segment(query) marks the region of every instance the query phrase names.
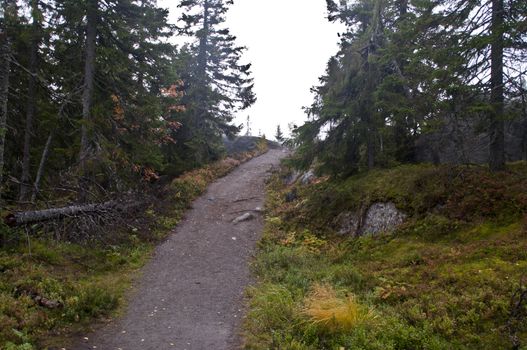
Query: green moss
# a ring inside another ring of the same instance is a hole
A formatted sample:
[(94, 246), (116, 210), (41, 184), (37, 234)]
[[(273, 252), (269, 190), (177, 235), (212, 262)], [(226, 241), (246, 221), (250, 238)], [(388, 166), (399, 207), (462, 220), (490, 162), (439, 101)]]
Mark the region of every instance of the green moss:
[[(459, 349), (511, 349), (507, 327), (511, 298), (527, 268), (526, 200), (527, 163), (512, 164), (506, 173), (492, 175), (482, 167), (437, 167), (426, 165), (412, 165), (358, 175), (344, 181), (327, 181), (299, 189), (300, 197), (296, 202), (286, 204), (282, 197), (291, 188), (285, 188), (279, 175), (269, 183), (267, 207), (269, 217), (253, 270), (261, 283), (251, 290), (251, 303), (256, 295), (268, 301), (251, 304), (251, 313), (246, 325), (248, 349), (288, 348), (294, 345), (301, 349)], [(316, 283), (327, 283), (344, 293), (352, 294), (376, 313), (378, 320), (373, 324), (361, 326), (344, 333), (328, 334), (313, 326), (301, 311), (307, 293)], [(376, 201), (392, 201), (411, 216), (406, 223), (390, 236), (353, 238), (334, 236), (334, 219), (340, 212), (361, 209)], [(251, 317), (273, 311), (268, 285), (277, 291), (287, 306), (287, 317), (266, 322), (273, 327), (255, 328)], [(325, 245), (316, 252), (311, 252), (300, 245), (298, 233), (305, 230), (324, 239)], [(527, 328), (518, 332), (523, 345), (527, 345)]]

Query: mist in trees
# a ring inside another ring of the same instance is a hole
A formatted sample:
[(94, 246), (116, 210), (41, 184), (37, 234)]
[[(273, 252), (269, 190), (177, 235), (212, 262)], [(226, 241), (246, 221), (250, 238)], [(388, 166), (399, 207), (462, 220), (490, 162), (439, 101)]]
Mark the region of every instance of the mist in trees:
[(285, 138), (280, 126), (281, 125), (277, 125), (276, 132), (274, 136), (276, 140), (277, 141), (281, 143), (282, 142), (286, 139)]
[[(168, 11), (159, 7), (155, 0), (7, 0), (2, 2), (0, 21), (0, 180), (4, 200), (20, 203), (50, 200), (89, 202), (133, 190), (163, 175), (174, 175), (223, 157), (222, 137), (236, 135), (243, 125), (233, 125), (234, 115), (255, 103), (251, 65), (241, 58), (245, 50), (225, 25), (225, 17), (232, 0), (183, 0), (178, 2), (182, 14), (176, 25), (168, 22)], [(416, 145), (423, 137), (443, 128), (463, 122), (488, 135), (488, 163), (492, 170), (502, 170), (507, 159), (506, 127), (512, 121), (527, 120), (526, 69), (527, 5), (524, 1), (502, 0), (480, 1), (384, 0), (328, 1), (328, 20), (345, 23), (339, 52), (330, 59), (318, 86), (314, 87), (315, 101), (306, 110), (309, 122), (293, 130), (297, 164), (308, 168), (315, 160), (324, 172), (345, 176), (362, 170), (418, 161)], [(435, 155), (443, 141), (440, 137), (428, 137), (428, 146)], [(172, 36), (185, 36), (189, 44), (178, 47), (170, 43)], [(527, 156), (527, 138), (523, 136), (523, 151)], [(276, 137), (284, 137), (278, 127)]]
[(232, 136), (238, 133), (242, 126), (232, 125), (234, 113), (249, 107), (257, 100), (253, 92), (253, 80), (250, 69), (252, 65), (243, 63), (241, 57), (246, 48), (237, 45), (236, 38), (225, 25), (225, 15), (232, 1), (214, 0), (183, 0), (178, 5), (183, 11), (179, 24), (179, 34), (191, 37), (192, 42), (183, 48), (189, 58), (186, 62), (182, 78), (185, 82), (185, 96), (181, 99), (187, 109), (181, 116), (182, 129), (180, 133), (180, 141), (174, 147), (177, 158), (173, 159), (174, 164), (180, 163), (198, 165), (217, 159), (220, 155), (222, 135)]

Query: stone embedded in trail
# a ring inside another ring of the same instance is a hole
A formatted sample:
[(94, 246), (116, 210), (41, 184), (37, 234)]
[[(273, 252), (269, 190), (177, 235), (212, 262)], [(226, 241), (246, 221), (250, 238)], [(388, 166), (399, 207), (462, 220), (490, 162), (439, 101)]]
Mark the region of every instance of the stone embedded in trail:
[(238, 223), (251, 220), (255, 218), (255, 216), (251, 213), (246, 213), (234, 219), (233, 222), (234, 224), (238, 224)]

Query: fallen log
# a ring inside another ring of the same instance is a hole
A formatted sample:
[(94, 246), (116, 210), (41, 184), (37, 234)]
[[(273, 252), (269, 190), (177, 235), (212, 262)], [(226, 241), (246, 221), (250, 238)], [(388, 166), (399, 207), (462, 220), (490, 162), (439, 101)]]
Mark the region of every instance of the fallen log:
[(116, 211), (121, 212), (125, 212), (142, 205), (141, 201), (133, 203), (129, 202), (124, 202), (112, 200), (107, 202), (94, 204), (79, 205), (75, 205), (59, 208), (54, 208), (41, 210), (11, 213), (5, 216), (4, 223), (11, 227), (14, 227), (43, 222), (73, 217), (78, 217), (97, 214), (103, 214)]

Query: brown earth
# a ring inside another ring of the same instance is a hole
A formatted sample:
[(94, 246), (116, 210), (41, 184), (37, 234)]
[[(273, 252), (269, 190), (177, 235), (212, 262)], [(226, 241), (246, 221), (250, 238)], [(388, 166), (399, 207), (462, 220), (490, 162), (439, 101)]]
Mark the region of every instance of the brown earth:
[[(263, 218), (257, 209), (263, 206), (265, 193), (264, 182), (271, 169), (276, 166), (285, 154), (283, 150), (270, 150), (269, 152), (244, 164), (225, 177), (212, 184), (204, 195), (193, 203), (193, 207), (168, 239), (157, 248), (153, 257), (144, 270), (123, 317), (108, 324), (82, 339), (73, 349), (87, 349), (122, 350), (203, 349), (218, 350), (239, 348), (241, 343), (239, 331), (244, 314), (243, 308), (244, 290), (250, 282), (248, 262), (252, 255), (263, 228)], [(254, 219), (233, 224), (234, 219), (249, 212), (254, 214)]]

